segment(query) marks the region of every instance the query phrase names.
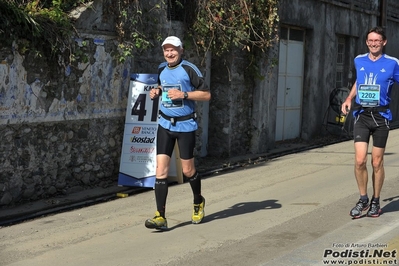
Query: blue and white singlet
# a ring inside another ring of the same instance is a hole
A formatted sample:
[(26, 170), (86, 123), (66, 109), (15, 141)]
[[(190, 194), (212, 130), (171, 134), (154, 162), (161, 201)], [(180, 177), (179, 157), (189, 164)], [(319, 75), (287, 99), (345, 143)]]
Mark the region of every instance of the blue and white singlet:
[[(399, 83), (399, 59), (383, 54), (377, 61), (372, 61), (369, 57), (369, 53), (365, 54), (359, 55), (354, 59), (357, 77), (357, 84), (356, 103), (364, 107), (369, 107), (388, 106), (391, 100), (390, 96), (392, 87), (395, 81)], [(384, 112), (380, 112), (381, 115), (389, 120), (392, 120), (392, 115), (389, 109)], [(362, 112), (361, 108), (360, 110), (353, 111), (353, 115), (356, 116), (358, 112)]]
[[(184, 99), (176, 101), (172, 101), (166, 97), (168, 88), (177, 88), (184, 92), (188, 92), (196, 90), (201, 90), (205, 91), (210, 89), (206, 85), (203, 77), (199, 69), (193, 64), (183, 59), (179, 64), (173, 67), (168, 67), (166, 62), (161, 63), (158, 68), (158, 83), (162, 86), (163, 90), (161, 98), (160, 109), (165, 115), (172, 117), (180, 117), (189, 115), (195, 112), (196, 103), (192, 100)], [(174, 127), (169, 120), (165, 119), (161, 116), (159, 119), (159, 125), (166, 129), (175, 132), (191, 132), (197, 130), (198, 128), (197, 122), (193, 119), (182, 121), (178, 121)]]

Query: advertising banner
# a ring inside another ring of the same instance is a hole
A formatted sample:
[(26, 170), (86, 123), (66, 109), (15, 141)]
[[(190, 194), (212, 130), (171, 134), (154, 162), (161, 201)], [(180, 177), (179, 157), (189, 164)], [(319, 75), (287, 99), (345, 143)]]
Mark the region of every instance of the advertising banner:
[[(129, 89), (129, 93), (126, 114), (122, 148), (118, 181), (119, 186), (153, 187), (155, 182), (156, 158), (156, 144), (158, 112), (160, 99), (152, 100), (149, 95), (151, 89), (157, 87), (157, 74), (132, 74)], [(181, 165), (177, 165), (176, 154), (178, 150), (175, 145), (175, 150), (172, 156), (168, 180), (182, 183)]]

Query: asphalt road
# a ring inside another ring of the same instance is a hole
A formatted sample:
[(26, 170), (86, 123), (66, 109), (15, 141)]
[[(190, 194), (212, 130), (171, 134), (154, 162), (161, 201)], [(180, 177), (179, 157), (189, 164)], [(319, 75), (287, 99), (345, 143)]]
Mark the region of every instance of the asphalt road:
[(353, 221), (349, 215), (349, 211), (359, 199), (353, 172), (354, 153), (352, 140), (284, 156), (268, 161), (203, 179), (203, 194), (206, 199), (206, 217), (203, 223), (196, 225), (190, 223), (192, 195), (188, 184), (170, 186), (167, 205), (168, 231), (161, 232), (144, 228), (145, 219), (152, 217), (155, 211), (154, 192), (149, 191), (87, 207), (43, 217), (6, 227), (0, 228), (0, 265), (44, 266), (85, 265), (114, 266), (121, 265), (171, 265), (175, 266), (198, 265), (248, 265), (287, 266), (333, 265), (332, 260), (337, 260), (334, 265), (398, 265), (399, 234), (399, 130), (391, 130), (385, 160), (386, 179), (382, 193), (381, 202), (384, 213), (378, 218), (363, 217)]

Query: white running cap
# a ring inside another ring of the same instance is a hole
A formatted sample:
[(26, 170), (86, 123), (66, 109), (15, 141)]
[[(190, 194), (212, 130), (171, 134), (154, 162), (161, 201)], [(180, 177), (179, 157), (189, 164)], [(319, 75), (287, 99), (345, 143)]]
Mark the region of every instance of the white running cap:
[(165, 44), (170, 44), (176, 47), (181, 47), (182, 49), (182, 43), (180, 39), (178, 37), (174, 36), (170, 36), (166, 38), (162, 44), (162, 48)]

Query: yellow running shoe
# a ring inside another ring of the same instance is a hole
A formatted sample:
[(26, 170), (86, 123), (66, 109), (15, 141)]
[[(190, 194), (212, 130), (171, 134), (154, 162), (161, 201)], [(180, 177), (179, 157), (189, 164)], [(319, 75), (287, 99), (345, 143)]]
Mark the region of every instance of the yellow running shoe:
[(203, 219), (205, 215), (204, 209), (205, 205), (205, 199), (206, 198), (202, 197), (202, 203), (200, 204), (194, 204), (193, 212), (192, 217), (192, 223), (195, 224), (200, 224)]
[(167, 228), (167, 222), (166, 218), (162, 217), (158, 211), (156, 211), (155, 216), (151, 219), (147, 219), (145, 222), (145, 226), (150, 229), (166, 230)]

